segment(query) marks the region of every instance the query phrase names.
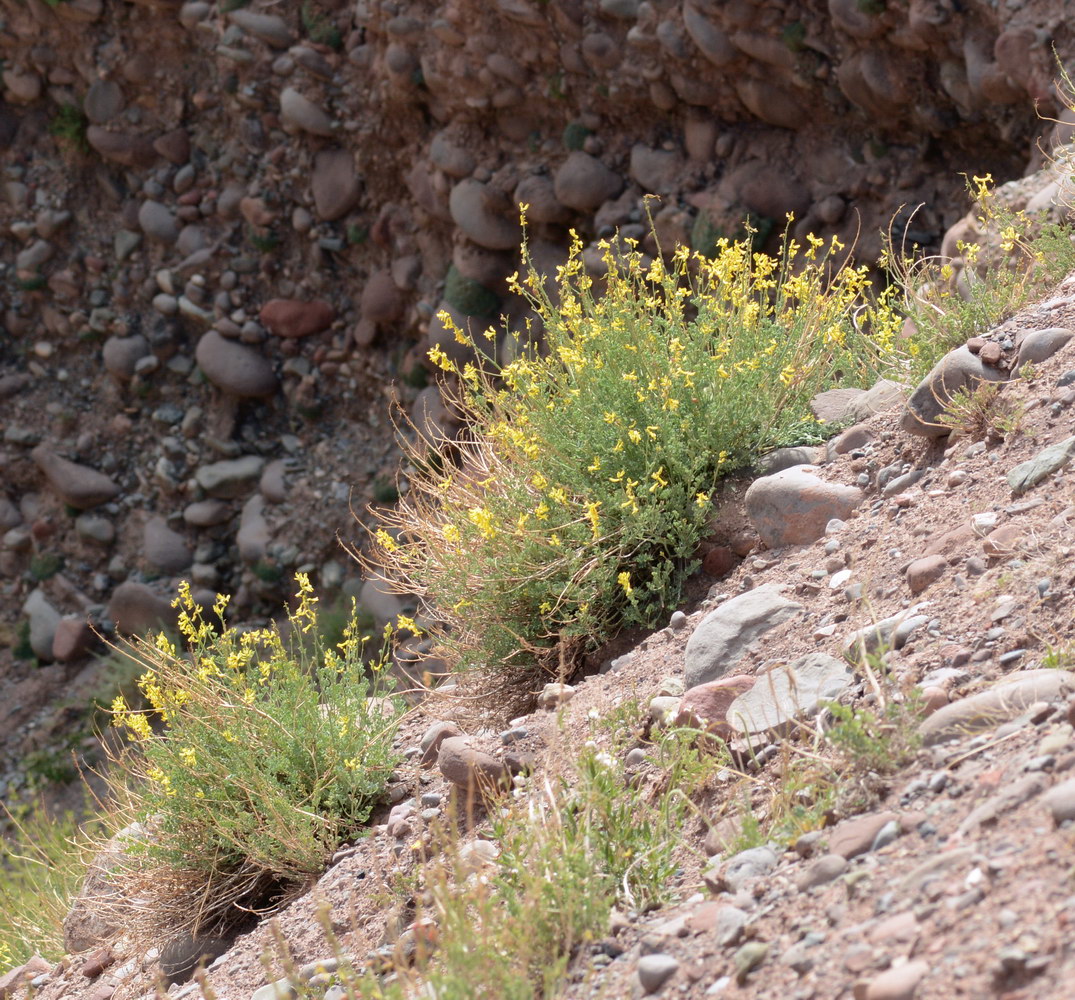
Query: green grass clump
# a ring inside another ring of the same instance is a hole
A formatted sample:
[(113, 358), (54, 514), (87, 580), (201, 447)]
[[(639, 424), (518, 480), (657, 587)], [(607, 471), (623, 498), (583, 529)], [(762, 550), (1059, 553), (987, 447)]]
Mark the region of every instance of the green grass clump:
[(464, 277), (453, 264), (449, 269), (445, 279), (444, 300), (454, 309), (465, 316), (486, 317), (495, 316), (500, 306), (500, 298), (493, 292), (475, 280)]
[(342, 36), (338, 28), (325, 14), (319, 6), (310, 0), (304, 0), (300, 12), (300, 16), (303, 27), (308, 37), (316, 43), (326, 45), (338, 51), (342, 48), (343, 42)]
[(384, 512), (367, 560), (425, 601), (444, 646), (462, 666), (484, 664), (504, 668), (555, 663), (553, 650), (599, 644), (622, 625), (652, 626), (677, 602), (711, 515), (710, 497), (719, 479), (787, 437), (808, 415), (812, 395), (837, 382), (868, 384), (892, 357), (891, 344), (901, 319), (872, 297), (867, 270), (834, 264), (840, 245), (813, 238), (805, 248), (787, 239), (781, 257), (752, 253), (748, 243), (722, 240), (713, 259), (679, 248), (668, 265), (605, 245), (606, 288), (600, 295), (583, 269), (579, 240), (558, 276), (555, 301), (532, 266), (516, 290), (529, 300), (545, 328), (541, 353), (519, 342), (512, 363), (493, 376), (481, 344), (455, 329), (456, 339), (469, 347), (479, 363), (456, 364), (439, 348), (430, 352), (431, 361), (459, 380), (457, 407), (473, 428), (471, 441), (449, 445), (439, 466), (414, 453), (409, 492), (394, 512)]
[(62, 555), (54, 552), (43, 552), (37, 554), (30, 560), (29, 573), (33, 580), (40, 582), (47, 580), (56, 575), (63, 568), (64, 562)]
[(82, 109), (73, 103), (65, 103), (59, 107), (48, 126), (48, 131), (68, 147), (80, 153), (85, 153), (89, 151), (89, 145), (86, 135), (88, 124), (88, 119)]
[[(311, 584), (299, 573), (299, 593), (285, 629), (275, 626), (239, 634), (235, 629), (213, 630), (183, 584), (178, 599), (180, 630), (190, 650), (184, 655), (164, 636), (138, 650), (152, 665), (138, 682), (149, 708), (136, 710), (120, 695), (113, 704), (114, 722), (132, 741), (111, 768), (113, 791), (153, 833), (117, 875), (124, 892), (151, 900), (144, 917), (146, 933), (206, 930), (223, 933), (254, 911), (270, 910), (293, 898), (324, 866), (339, 843), (357, 833), (382, 795), (397, 758), (391, 746), (401, 706), (386, 694), (390, 686), (377, 665), (369, 675), (363, 656), (363, 642), (353, 622), (344, 628), (344, 639), (332, 648), (322, 640)], [(212, 611), (219, 618), (228, 600), (222, 596)]]
[(565, 127), (562, 136), (562, 140), (564, 147), (570, 151), (575, 151), (582, 150), (586, 140), (592, 133), (590, 129), (579, 122), (570, 122)]
[(638, 915), (660, 905), (676, 895), (683, 828), (693, 814), (690, 798), (714, 763), (695, 749), (696, 731), (668, 731), (649, 751), (652, 782), (641, 786), (624, 767), (622, 747), (587, 748), (569, 773), (494, 810), (482, 835), (496, 847), (497, 857), (480, 873), (456, 863), (460, 845), (456, 835), (447, 833), (438, 856), (425, 867), (423, 897), (430, 902), (417, 913), (416, 926), (431, 916), (436, 926), (436, 947), (419, 948), (413, 967), (396, 963), (389, 978), (377, 980), (372, 974), (343, 984), (349, 995), (394, 1000), (421, 995), (447, 1000), (536, 1000), (560, 995), (571, 962), (585, 945), (604, 936), (613, 906)]
[(59, 814), (49, 811), (40, 800), (36, 800), (16, 816), (7, 813), (11, 828), (7, 836), (0, 840), (0, 936), (0, 973), (38, 954), (51, 961), (58, 961), (64, 954), (63, 920), (80, 888), (86, 869), (79, 843), (98, 831), (102, 824), (96, 819), (81, 821), (74, 811)]

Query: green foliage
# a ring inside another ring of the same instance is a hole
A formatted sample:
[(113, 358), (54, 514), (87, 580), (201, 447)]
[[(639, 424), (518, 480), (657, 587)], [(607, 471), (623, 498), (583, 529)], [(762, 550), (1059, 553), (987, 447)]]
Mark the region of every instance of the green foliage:
[(279, 247), (280, 241), (274, 231), (270, 229), (262, 233), (252, 228), (248, 230), (248, 239), (251, 245), (257, 250), (262, 253), (270, 253)]
[(354, 223), (350, 223), (346, 229), (346, 239), (349, 245), (363, 245), (369, 240), (369, 231), (367, 227)]
[(45, 276), (39, 274), (29, 278), (17, 280), (17, 285), (21, 290), (29, 292), (37, 291), (45, 287), (47, 283)]
[(953, 394), (937, 422), (976, 441), (994, 435), (1002, 438), (1016, 432), (1023, 418), (1025, 406), (1003, 393), (1003, 383), (984, 382), (974, 386), (961, 387)]
[(259, 560), (251, 566), (251, 571), (256, 578), (264, 583), (270, 584), (277, 583), (283, 576), (283, 569), (274, 563), (264, 560)]
[(452, 265), (449, 269), (445, 279), (444, 300), (454, 309), (465, 316), (483, 317), (487, 318), (495, 316), (500, 306), (500, 298), (493, 292), (478, 282), (464, 276)]
[(30, 560), (29, 573), (33, 580), (40, 582), (47, 580), (54, 576), (63, 568), (64, 562), (63, 556), (55, 552), (43, 552), (37, 554)]
[(399, 491), (394, 483), (382, 477), (378, 477), (373, 484), (373, 496), (375, 501), (379, 504), (393, 504), (397, 502), (399, 498)]
[(300, 11), (300, 15), (303, 27), (310, 39), (314, 42), (328, 46), (338, 51), (342, 48), (343, 42), (342, 36), (338, 28), (325, 14), (319, 5), (310, 0), (304, 0)]
[(565, 148), (571, 151), (575, 151), (582, 150), (586, 140), (592, 133), (590, 129), (578, 122), (570, 122), (564, 129), (562, 139), (563, 144)]
[(837, 266), (831, 258), (840, 248), (816, 239), (805, 248), (789, 242), (780, 258), (752, 253), (749, 243), (722, 241), (716, 258), (703, 258), (680, 247), (668, 265), (605, 245), (606, 291), (598, 295), (582, 266), (580, 242), (558, 275), (555, 301), (532, 266), (519, 289), (542, 319), (545, 344), (540, 352), (516, 340), (515, 360), (493, 377), (482, 345), (454, 329), (476, 362), (457, 364), (438, 348), (429, 354), (435, 364), (461, 380), (457, 409), (469, 417), (474, 439), (443, 447), (442, 473), (415, 451), (409, 492), (395, 511), (384, 513), (368, 559), (428, 602), (427, 612), (441, 621), (438, 637), (463, 665), (531, 666), (559, 644), (598, 644), (623, 624), (651, 626), (676, 604), (710, 517), (710, 496), (718, 480), (803, 427), (812, 395), (836, 382), (870, 383), (884, 362), (900, 318), (871, 298), (867, 270)]
[(83, 821), (72, 811), (58, 814), (48, 810), (42, 801), (36, 800), (17, 818), (7, 812), (11, 828), (6, 838), (0, 841), (0, 939), (0, 972), (26, 961), (36, 953), (51, 961), (58, 961), (64, 953), (62, 921), (79, 889), (85, 873), (85, 865), (78, 843), (91, 835), (103, 833), (103, 824), (97, 818)]
[(30, 643), (30, 626), (29, 621), (24, 619), (17, 624), (16, 629), (16, 641), (12, 649), (12, 654), (16, 659), (25, 660), (30, 660), (35, 658), (35, 654)]
[(916, 755), (921, 743), (917, 727), (920, 711), (919, 699), (915, 696), (899, 700), (889, 698), (881, 710), (875, 712), (867, 708), (855, 708), (837, 703), (826, 703), (835, 721), (824, 733), (825, 739), (840, 752), (846, 765), (857, 771), (869, 771), (878, 774), (892, 773)]
[(800, 21), (795, 21), (785, 26), (781, 32), (781, 40), (788, 49), (793, 52), (799, 52), (803, 50), (807, 32), (804, 24)]
[(921, 378), (944, 354), (984, 331), (988, 331), (1051, 288), (1075, 268), (1075, 229), (1069, 224), (1045, 223), (1022, 212), (1013, 212), (1000, 192), (993, 190), (991, 175), (973, 178), (972, 190), (979, 213), (976, 220), (977, 242), (965, 239), (957, 244), (958, 260), (936, 258), (912, 260), (891, 239), (880, 262), (891, 270), (902, 292), (901, 306), (914, 325), (914, 333), (902, 343), (909, 359), (910, 380)]
[(429, 383), (429, 372), (422, 364), (413, 364), (401, 373), (401, 378), (404, 383), (412, 388), (419, 389), (425, 388)]
[[(333, 648), (324, 643), (309, 581), (299, 573), (299, 594), (285, 633), (277, 625), (240, 634), (235, 629), (213, 630), (183, 584), (178, 601), (180, 630), (189, 646), (189, 655), (181, 654), (165, 636), (137, 648), (152, 664), (138, 684), (150, 708), (138, 711), (121, 696), (113, 703), (114, 724), (125, 731), (132, 742), (116, 759), (110, 776), (114, 791), (129, 798), (134, 813), (154, 834), (135, 850), (131, 867), (120, 876), (128, 890), (154, 899), (153, 919), (174, 929), (229, 925), (250, 911), (284, 903), (323, 867), (340, 842), (357, 834), (380, 798), (398, 758), (391, 747), (401, 705), (384, 694), (391, 688), (378, 663), (369, 677), (363, 654), (364, 642), (353, 620), (344, 628), (344, 639)], [(228, 600), (222, 596), (212, 611), (219, 618)]]
[[(399, 979), (393, 984), (368, 980), (344, 985), (352, 996), (392, 999), (426, 994), (442, 1000), (532, 1000), (560, 995), (568, 965), (580, 946), (604, 934), (613, 905), (638, 913), (662, 903), (673, 893), (683, 826), (693, 811), (688, 797), (711, 766), (693, 747), (697, 732), (669, 732), (652, 749), (650, 766), (657, 770), (655, 786), (643, 789), (623, 767), (621, 753), (589, 747), (569, 775), (493, 812), (487, 836), (500, 853), (496, 861), (477, 876), (449, 861), (428, 870), (425, 888), (437, 926), (437, 950), (420, 952), (416, 969), (394, 968)], [(449, 839), (443, 855), (450, 860), (458, 854), (458, 844)]]
[(59, 107), (48, 126), (49, 132), (64, 144), (76, 152), (85, 153), (89, 151), (89, 145), (86, 136), (88, 124), (88, 119), (80, 107), (71, 103), (65, 103)]

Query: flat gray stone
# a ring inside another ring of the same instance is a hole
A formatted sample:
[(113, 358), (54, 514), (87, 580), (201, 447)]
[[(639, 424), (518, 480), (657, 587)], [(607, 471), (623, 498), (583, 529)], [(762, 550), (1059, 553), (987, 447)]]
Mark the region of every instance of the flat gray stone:
[(316, 136), (331, 137), (334, 133), (332, 120), (324, 110), (292, 87), (286, 87), (281, 90), (279, 102), (281, 120), (293, 128)]
[(748, 645), (766, 631), (786, 621), (803, 610), (803, 606), (782, 595), (777, 585), (768, 584), (731, 599), (707, 615), (694, 630), (686, 646), (684, 668), (684, 684), (688, 689), (726, 675), (745, 652)]
[(946, 740), (996, 728), (1020, 715), (1036, 702), (1057, 700), (1075, 692), (1075, 673), (1065, 670), (1042, 668), (1021, 672), (1008, 676), (989, 689), (948, 704), (932, 714), (919, 725), (919, 732), (925, 745), (932, 745)]
[(53, 452), (44, 445), (38, 445), (31, 453), (31, 458), (44, 475), (53, 491), (68, 505), (80, 510), (90, 509), (115, 499), (121, 492), (119, 485), (106, 475), (91, 468), (65, 459)]
[(757, 678), (753, 687), (737, 697), (727, 710), (728, 723), (741, 734), (752, 735), (765, 732), (784, 733), (799, 719), (817, 714), (823, 702), (835, 700), (854, 683), (855, 675), (847, 662), (821, 652), (814, 652), (801, 657), (787, 664), (779, 665)]
[(1048, 807), (1056, 825), (1075, 819), (1075, 777), (1060, 783), (1052, 788), (1043, 796), (1042, 801)]
[(643, 956), (638, 961), (637, 972), (638, 978), (644, 992), (648, 994), (657, 992), (676, 972), (679, 968), (680, 962), (671, 955), (663, 953), (656, 953)]
[(29, 643), (36, 657), (43, 662), (51, 662), (53, 658), (53, 642), (61, 617), (60, 613), (51, 605), (41, 588), (36, 588), (31, 592), (23, 603), (22, 610), (29, 620)]
[(216, 329), (211, 329), (202, 336), (198, 343), (195, 356), (198, 364), (209, 381), (224, 392), (240, 398), (260, 398), (272, 395), (278, 389), (278, 382), (271, 362), (257, 348), (223, 337)]
[(230, 499), (240, 496), (254, 488), (264, 466), (266, 459), (255, 455), (246, 455), (236, 459), (225, 460), (199, 467), (194, 475), (199, 486), (211, 497), (222, 499)]
[(179, 232), (175, 217), (170, 209), (159, 202), (152, 200), (146, 200), (140, 207), (138, 213), (139, 226), (148, 239), (165, 244), (172, 244), (176, 242)]
[(1007, 475), (1007, 481), (1013, 493), (1017, 495), (1024, 493), (1056, 471), (1069, 463), (1075, 453), (1075, 435), (1052, 445), (1039, 452), (1035, 457), (1014, 467)]
[(273, 48), (284, 49), (294, 44), (295, 38), (282, 18), (274, 15), (259, 13), (242, 8), (228, 12), (228, 20), (239, 27), (243, 32), (264, 42)]
[(618, 195), (624, 187), (622, 178), (599, 160), (584, 152), (576, 151), (570, 154), (554, 175), (554, 192), (557, 200), (567, 207), (584, 212), (594, 211), (604, 202)]
[(149, 631), (165, 627), (174, 627), (177, 615), (169, 600), (153, 590), (146, 584), (134, 581), (126, 581), (115, 588), (109, 601), (108, 616), (115, 623), (117, 630), (123, 634), (145, 635)]
[(449, 209), (452, 219), (465, 236), (480, 246), (492, 250), (515, 250), (521, 241), (521, 230), (516, 218), (509, 218), (499, 210), (493, 194), (486, 185), (470, 178), (459, 181), (453, 188), (449, 196)]
[(1075, 331), (1063, 328), (1051, 328), (1043, 330), (1031, 331), (1020, 339), (1015, 363), (1013, 367), (1013, 374), (1017, 374), (1026, 363), (1038, 364), (1046, 361), (1071, 341)]
[(179, 574), (191, 566), (192, 556), (184, 536), (170, 528), (163, 517), (153, 516), (146, 522), (143, 535), (143, 555), (150, 568), (165, 574)]
[(325, 221), (335, 221), (347, 214), (357, 204), (361, 191), (361, 181), (355, 169), (354, 157), (350, 151), (342, 149), (329, 149), (319, 152), (315, 157), (311, 180), (311, 187), (318, 216)]

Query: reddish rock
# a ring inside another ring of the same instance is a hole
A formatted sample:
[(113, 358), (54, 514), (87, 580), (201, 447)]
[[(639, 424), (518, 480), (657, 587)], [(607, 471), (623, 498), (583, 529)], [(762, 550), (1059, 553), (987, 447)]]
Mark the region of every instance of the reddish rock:
[(704, 572), (712, 576), (721, 577), (732, 571), (737, 564), (736, 556), (728, 546), (717, 546), (708, 550), (703, 559), (702, 566)]
[(106, 475), (86, 466), (64, 459), (44, 445), (39, 445), (31, 453), (31, 458), (45, 476), (54, 492), (68, 505), (80, 510), (90, 509), (115, 499), (121, 492), (120, 486)]
[(34, 955), (29, 961), (22, 965), (8, 971), (0, 977), (0, 1000), (2, 1000), (12, 994), (23, 985), (37, 976), (51, 971), (52, 965), (39, 955)]
[(88, 144), (99, 153), (103, 158), (127, 167), (142, 169), (152, 165), (157, 159), (158, 155), (149, 137), (119, 132), (111, 132), (97, 125), (90, 125), (85, 132)]
[(737, 697), (754, 686), (756, 678), (746, 675), (736, 675), (704, 683), (691, 688), (684, 694), (676, 720), (676, 725), (705, 730), (711, 735), (725, 739), (729, 738), (736, 732), (727, 719), (727, 711)]
[(363, 318), (377, 324), (391, 323), (399, 318), (403, 309), (403, 301), (399, 291), (390, 273), (386, 270), (379, 270), (370, 275), (363, 289), (361, 300), (361, 310)]
[(183, 128), (176, 128), (159, 136), (152, 144), (154, 150), (175, 165), (184, 165), (190, 158), (190, 141), (187, 131)]
[(316, 300), (308, 302), (292, 299), (272, 299), (262, 307), (259, 317), (260, 321), (271, 333), (284, 338), (299, 338), (312, 335), (327, 329), (335, 319), (335, 311), (327, 302)]
[(993, 558), (998, 558), (1010, 556), (1017, 550), (1019, 542), (1025, 534), (1016, 524), (1007, 524), (999, 527), (990, 532), (983, 541), (983, 550), (986, 556)]
[(56, 662), (67, 663), (76, 660), (88, 653), (96, 641), (96, 636), (86, 621), (76, 618), (63, 618), (57, 625), (53, 639), (52, 654)]
[(491, 755), (472, 747), (467, 737), (449, 737), (441, 743), (437, 759), (438, 768), (446, 779), (458, 787), (472, 793), (485, 793), (506, 785), (509, 778), (509, 771), (505, 764)]
[(460, 737), (464, 735), (462, 730), (454, 723), (443, 721), (435, 723), (428, 728), (421, 741), (420, 748), (422, 752), (421, 761), (422, 766), (432, 766), (437, 760), (441, 744), (448, 738)]
[(928, 974), (930, 966), (924, 961), (918, 960), (893, 967), (874, 977), (865, 990), (865, 1000), (912, 1000), (922, 979)]
[(939, 554), (944, 556), (950, 564), (961, 561), (966, 548), (976, 538), (976, 533), (972, 525), (968, 522), (930, 538), (922, 555), (927, 556)]
[(984, 343), (979, 352), (979, 356), (983, 363), (994, 366), (998, 364), (1001, 359), (1003, 353), (999, 344), (992, 341)]
[(115, 960), (111, 948), (106, 945), (93, 952), (87, 959), (81, 969), (82, 975), (88, 978), (95, 978), (103, 973), (105, 969), (111, 966)]
[(893, 820), (898, 820), (898, 815), (890, 810), (877, 813), (859, 816), (839, 823), (828, 836), (830, 853), (838, 854), (849, 860), (869, 851), (877, 835), (883, 827)]
[(928, 687), (923, 689), (921, 695), (924, 715), (931, 715), (949, 703), (949, 697), (947, 693), (943, 688), (937, 687)]
[(767, 547), (771, 549), (789, 545), (808, 544), (823, 536), (827, 523), (833, 519), (846, 520), (863, 501), (864, 493), (856, 487), (827, 481), (813, 474), (809, 466), (797, 466), (757, 479), (746, 492), (745, 499), (746, 512)]
[(906, 573), (907, 582), (912, 594), (917, 594), (923, 591), (945, 574), (948, 564), (946, 558), (938, 553), (915, 560), (908, 567)]

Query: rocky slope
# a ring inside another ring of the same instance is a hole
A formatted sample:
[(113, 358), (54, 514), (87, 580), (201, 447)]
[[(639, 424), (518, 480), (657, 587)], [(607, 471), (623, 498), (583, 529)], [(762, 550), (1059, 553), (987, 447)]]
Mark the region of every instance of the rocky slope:
[[(1052, 2), (640, 2), (632, 0), (269, 4), (0, 0), (2, 196), (0, 200), (2, 544), (0, 792), (13, 799), (26, 784), (29, 758), (50, 775), (74, 738), (71, 719), (103, 684), (92, 625), (106, 635), (166, 622), (176, 579), (232, 594), (234, 620), (262, 620), (281, 606), (293, 570), (310, 569), (323, 594), (356, 593), (373, 619), (389, 619), (399, 608), (375, 581), (362, 581), (339, 543), (361, 538), (350, 511), (391, 499), (397, 462), (388, 404), (399, 403), (421, 426), (454, 427), (434, 387), (423, 387), (426, 349), (456, 350), (435, 314), (447, 307), (460, 323), (526, 318), (503, 281), (518, 265), (518, 201), (528, 203), (533, 257), (546, 270), (562, 259), (572, 226), (587, 240), (616, 228), (643, 237), (647, 193), (662, 247), (681, 240), (701, 249), (750, 222), (765, 235), (794, 211), (796, 230), (839, 235), (871, 260), (885, 228), (932, 251), (966, 210), (961, 171), (1007, 179), (1037, 168), (1053, 141), (1070, 137), (1070, 118), (1051, 81), (1075, 45), (1063, 5)], [(1026, 664), (1065, 636), (1061, 486), (1034, 486), (1047, 503), (1014, 513), (998, 477), (1060, 430), (1070, 401), (1052, 365), (1024, 390), (1037, 405), (1009, 444), (946, 458), (878, 418), (868, 436), (821, 475), (872, 495), (832, 553), (808, 547), (792, 558), (760, 550), (718, 585), (723, 594), (774, 581), (794, 584), (811, 626), (782, 625), (791, 643), (766, 656), (793, 660), (844, 633), (841, 571), (879, 591), (852, 624), (895, 613), (911, 588), (945, 607), (897, 660), (911, 681), (942, 667), (938, 690)], [(942, 801), (943, 833), (886, 849), (922, 861), (975, 797), (951, 793), (1002, 785), (1062, 723), (1052, 715), (963, 763), (926, 758), (915, 774), (956, 774), (893, 805), (903, 813)], [(786, 890), (785, 869), (763, 890), (757, 937), (771, 944), (766, 983), (824, 997), (837, 988), (824, 979), (794, 987), (780, 962), (793, 921), (824, 910)], [(953, 528), (968, 496), (978, 513), (1027, 524), (1033, 559), (1000, 549), (971, 553), (985, 520), (929, 554), (915, 530)], [(594, 694), (624, 685), (649, 696), (678, 667), (685, 631), (652, 643), (615, 673), (587, 682)], [(1027, 955), (986, 987), (991, 967), (966, 959), (966, 996), (1017, 987), (1027, 968), (1062, 982), (1063, 954), (1041, 935), (1035, 947)], [(899, 954), (874, 943), (863, 969), (844, 970), (844, 935), (876, 902), (866, 893), (831, 927), (813, 964), (846, 984)], [(922, 903), (914, 940), (969, 948), (978, 930), (940, 897)], [(992, 871), (1007, 833), (977, 842), (976, 888), (1050, 860), (1034, 847)], [(1032, 603), (975, 632), (990, 578), (998, 593)], [(944, 953), (931, 964), (920, 995), (956, 996)], [(1027, 330), (1066, 328), (1065, 292), (1045, 311), (1021, 319)], [(631, 950), (593, 982), (613, 996), (635, 970)], [(257, 938), (230, 964), (237, 988), (255, 987)], [(1017, 326), (974, 356), (1011, 366)], [(740, 554), (715, 544), (708, 568), (731, 571)], [(885, 498), (880, 469), (891, 478), (926, 474)], [(1036, 183), (1042, 205), (1063, 200), (1063, 184)], [(729, 953), (714, 947), (712, 976), (687, 990), (708, 990)], [(988, 832), (1026, 833), (1014, 813)], [(956, 586), (952, 559), (973, 558)], [(682, 953), (681, 985), (696, 952)], [(898, 863), (871, 853), (861, 865)], [(1064, 912), (1043, 893), (1043, 913)], [(908, 580), (901, 564), (921, 553)], [(295, 932), (312, 958), (318, 945)]]
[[(836, 806), (833, 822), (791, 842), (730, 850), (742, 822), (742, 783), (726, 770), (715, 775), (686, 829), (675, 903), (651, 914), (617, 914), (605, 937), (580, 949), (563, 995), (571, 998), (645, 995), (826, 998), (1067, 997), (1075, 959), (1067, 942), (1073, 904), (1068, 879), (1075, 796), (1073, 733), (1075, 698), (1072, 616), (1072, 403), (1075, 398), (1075, 276), (1053, 296), (950, 355), (931, 383), (959, 368), (975, 380), (988, 365), (1016, 424), (936, 437), (921, 405), (884, 390), (818, 398), (818, 408), (836, 406), (861, 420), (815, 454), (775, 453), (769, 474), (725, 489), (723, 519), (757, 533), (756, 548), (723, 579), (699, 576), (700, 599), (672, 616), (670, 624), (568, 691), (551, 686), (543, 707), (497, 731), (461, 732), (435, 716), (446, 704), (434, 703), (408, 721), (399, 739), (408, 759), (370, 837), (341, 852), (313, 890), (280, 914), (279, 925), (299, 964), (330, 957), (316, 914), (327, 900), (334, 928), (359, 965), (397, 947), (400, 872), (414, 871), (411, 847), (465, 790), (471, 770), (526, 770), (552, 780), (595, 734), (593, 722), (634, 701), (655, 726), (670, 718), (702, 720), (743, 752), (755, 816), (765, 819), (797, 753), (827, 753), (814, 734), (828, 725), (820, 698), (874, 707), (916, 686), (922, 690), (921, 748), (907, 764), (883, 775), (848, 771), (868, 794)], [(158, 969), (158, 952), (137, 950), (119, 928), (103, 938), (81, 937), (86, 951), (53, 967), (30, 966), (39, 997), (122, 998), (148, 996)], [(273, 947), (273, 932), (263, 924), (215, 960), (206, 980), (216, 996), (252, 996), (266, 981), (258, 958)], [(72, 943), (82, 936), (94, 911), (92, 893), (67, 924)], [(642, 743), (626, 760), (644, 782), (651, 764)], [(867, 672), (855, 652), (865, 647), (881, 656)], [(198, 997), (199, 985), (171, 986), (168, 995)], [(1034, 377), (1008, 376), (1035, 357)], [(496, 863), (485, 845), (476, 864)]]

